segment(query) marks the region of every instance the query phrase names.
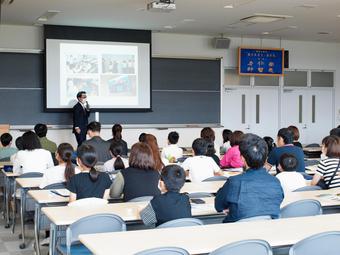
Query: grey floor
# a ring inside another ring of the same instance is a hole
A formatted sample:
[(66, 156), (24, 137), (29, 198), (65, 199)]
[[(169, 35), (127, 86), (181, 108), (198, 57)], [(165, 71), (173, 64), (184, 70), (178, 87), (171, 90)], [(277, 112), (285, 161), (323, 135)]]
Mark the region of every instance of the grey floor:
[[(0, 255), (30, 255), (35, 254), (33, 247), (34, 240), (33, 223), (28, 223), (26, 226), (26, 249), (20, 249), (19, 246), (21, 243), (21, 239), (19, 239), (20, 227), (20, 221), (18, 218), (15, 233), (16, 234), (12, 234), (12, 228), (5, 229), (5, 222), (1, 214), (0, 225)], [(41, 255), (46, 255), (48, 252), (48, 247), (41, 247)], [(40, 237), (43, 238), (43, 236)]]

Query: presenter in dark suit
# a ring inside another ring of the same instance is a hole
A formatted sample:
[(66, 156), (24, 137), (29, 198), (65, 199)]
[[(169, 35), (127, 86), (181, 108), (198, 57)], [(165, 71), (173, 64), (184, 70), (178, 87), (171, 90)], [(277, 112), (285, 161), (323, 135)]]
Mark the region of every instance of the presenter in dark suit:
[(85, 91), (81, 91), (77, 93), (77, 97), (78, 103), (74, 105), (73, 110), (73, 132), (75, 135), (78, 144), (78, 148), (82, 143), (82, 142), (86, 140), (87, 127), (88, 123), (88, 118), (90, 114), (90, 109), (89, 105), (87, 101), (87, 96)]

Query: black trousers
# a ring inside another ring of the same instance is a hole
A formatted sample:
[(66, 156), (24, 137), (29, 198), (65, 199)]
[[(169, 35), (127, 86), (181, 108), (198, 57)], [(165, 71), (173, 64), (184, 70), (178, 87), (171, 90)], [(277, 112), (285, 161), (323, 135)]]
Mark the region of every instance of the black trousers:
[(85, 133), (82, 129), (81, 132), (79, 134), (75, 132), (76, 133), (74, 133), (78, 144), (78, 148), (86, 139), (86, 131)]

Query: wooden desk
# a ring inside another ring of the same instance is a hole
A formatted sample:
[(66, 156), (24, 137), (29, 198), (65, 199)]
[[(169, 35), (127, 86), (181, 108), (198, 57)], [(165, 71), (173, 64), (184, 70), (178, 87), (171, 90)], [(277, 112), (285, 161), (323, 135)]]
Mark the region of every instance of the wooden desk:
[[(36, 255), (40, 255), (40, 244), (39, 235), (40, 231), (41, 213), (41, 208), (48, 205), (48, 206), (65, 205), (68, 203), (69, 199), (68, 197), (65, 197), (52, 193), (51, 190), (28, 190), (28, 195), (34, 199), (35, 203), (35, 213), (34, 218), (35, 216), (34, 225), (34, 235), (35, 241)], [(62, 191), (63, 193), (67, 190), (65, 189), (61, 190), (57, 190), (58, 192)]]
[[(56, 241), (56, 235), (59, 226), (65, 226), (69, 225), (78, 220), (84, 217), (100, 213), (113, 213), (118, 215), (128, 224), (142, 224), (139, 213), (143, 208), (145, 208), (148, 202), (129, 202), (125, 203), (121, 203), (109, 204), (103, 206), (93, 207), (71, 207), (67, 206), (59, 207), (46, 207), (42, 208), (42, 212), (48, 217), (51, 222), (50, 253), (51, 255), (55, 254)], [(201, 218), (214, 216), (220, 218), (224, 218), (224, 214), (217, 213), (214, 208), (214, 197), (210, 198), (205, 198), (206, 204), (198, 205), (192, 205), (192, 213), (194, 217)]]
[[(80, 235), (80, 240), (96, 255), (106, 255), (113, 251), (118, 254), (122, 255), (127, 254), (134, 254), (143, 250), (157, 247), (170, 246), (181, 247), (185, 249), (191, 254), (203, 254), (208, 253), (224, 245), (234, 242), (247, 239), (262, 239), (268, 241), (272, 247), (290, 246), (305, 238), (318, 233), (328, 231), (340, 231), (340, 214), (330, 214), (317, 216), (283, 219), (264, 221), (206, 225), (202, 226), (147, 230), (84, 235)], [(133, 240), (133, 246), (128, 244)]]
[[(26, 198), (27, 192), (28, 190), (34, 188), (38, 188), (42, 180), (42, 177), (34, 178), (22, 178), (18, 177), (20, 178), (16, 178), (15, 184), (16, 184), (14, 189), (15, 193), (13, 194), (16, 194), (16, 186), (18, 186), (20, 190), (20, 210), (21, 228), (22, 244), (20, 244), (20, 248), (22, 249), (26, 247), (25, 240), (25, 226), (24, 222), (25, 222), (24, 218), (26, 207), (26, 202), (27, 196)], [(13, 211), (13, 219), (15, 219), (15, 211)], [(13, 229), (14, 231), (15, 221), (13, 221)], [(14, 195), (14, 202), (15, 204), (16, 195)]]

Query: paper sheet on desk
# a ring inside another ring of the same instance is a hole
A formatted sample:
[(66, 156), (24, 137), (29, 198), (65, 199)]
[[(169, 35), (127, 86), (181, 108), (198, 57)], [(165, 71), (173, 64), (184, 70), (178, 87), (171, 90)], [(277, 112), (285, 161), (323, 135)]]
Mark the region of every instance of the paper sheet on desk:
[(205, 212), (210, 212), (215, 211), (214, 205), (212, 204), (197, 204), (191, 203), (192, 213), (195, 214), (199, 214)]

